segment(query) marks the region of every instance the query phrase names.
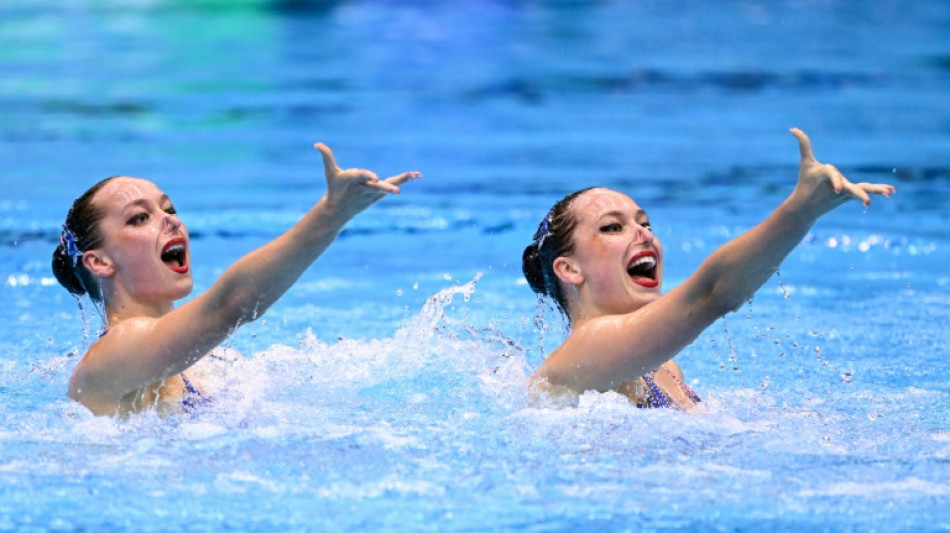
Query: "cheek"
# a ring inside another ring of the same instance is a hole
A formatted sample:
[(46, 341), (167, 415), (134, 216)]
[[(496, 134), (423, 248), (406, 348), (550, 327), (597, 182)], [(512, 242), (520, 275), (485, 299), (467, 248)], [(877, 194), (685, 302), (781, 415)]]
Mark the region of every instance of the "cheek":
[(131, 265), (135, 265), (142, 264), (152, 259), (154, 249), (153, 240), (149, 236), (140, 234), (126, 235), (116, 240), (116, 244), (113, 248), (114, 253), (117, 260), (124, 264)]

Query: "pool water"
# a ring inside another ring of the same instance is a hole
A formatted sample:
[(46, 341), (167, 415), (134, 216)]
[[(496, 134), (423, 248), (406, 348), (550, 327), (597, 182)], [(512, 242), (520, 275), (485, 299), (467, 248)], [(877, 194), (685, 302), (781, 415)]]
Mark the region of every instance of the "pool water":
[[(78, 0), (46, 5), (14, 0), (0, 6), (0, 250), (0, 531), (354, 531), (945, 530), (950, 528), (950, 273), (950, 4), (943, 2), (602, 2), (469, 2)], [(365, 166), (386, 175), (417, 168), (426, 176), (358, 217), (294, 288), (259, 321), (246, 326), (197, 368), (216, 401), (202, 411), (162, 418), (151, 412), (121, 420), (94, 417), (64, 395), (71, 370), (102, 325), (88, 301), (81, 307), (52, 277), (48, 262), (70, 202), (101, 177), (122, 173), (153, 179), (171, 196), (191, 232), (196, 292), (206, 289), (233, 261), (287, 229), (324, 191), (316, 140), (332, 146), (342, 167)], [(898, 194), (865, 208), (854, 202), (825, 217), (749, 303), (715, 324), (676, 358), (704, 401), (699, 413), (637, 409), (616, 394), (586, 393), (567, 402), (533, 396), (526, 381), (565, 332), (554, 311), (536, 300), (520, 274), (520, 254), (550, 204), (571, 190), (600, 183), (630, 193), (648, 212), (666, 251), (666, 290), (683, 281), (713, 249), (757, 223), (789, 193), (796, 177), (798, 154), (791, 125), (810, 133), (818, 159), (836, 164), (854, 181), (893, 182)]]

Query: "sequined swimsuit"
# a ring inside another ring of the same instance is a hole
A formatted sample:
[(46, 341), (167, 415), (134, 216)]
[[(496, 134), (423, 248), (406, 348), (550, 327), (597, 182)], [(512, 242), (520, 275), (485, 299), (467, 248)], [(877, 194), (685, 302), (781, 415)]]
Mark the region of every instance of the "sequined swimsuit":
[(181, 377), (185, 387), (185, 394), (182, 395), (181, 402), (186, 411), (194, 411), (200, 407), (209, 405), (212, 401), (211, 397), (203, 395), (193, 385), (182, 372)]
[[(637, 394), (637, 407), (644, 408), (665, 408), (676, 407), (675, 403), (670, 396), (665, 393), (659, 388), (654, 381), (654, 371), (643, 375), (640, 379), (646, 386), (643, 395)], [(703, 400), (672, 372), (667, 371), (685, 394), (694, 403), (699, 403)], [(643, 390), (638, 382), (637, 387), (638, 391)], [(646, 398), (641, 400), (642, 396)]]

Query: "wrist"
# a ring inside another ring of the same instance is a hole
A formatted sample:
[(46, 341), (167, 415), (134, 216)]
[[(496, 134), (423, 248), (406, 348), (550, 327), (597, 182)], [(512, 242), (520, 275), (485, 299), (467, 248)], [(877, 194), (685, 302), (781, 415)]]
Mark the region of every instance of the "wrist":
[(797, 188), (779, 207), (777, 211), (794, 223), (800, 225), (812, 225), (823, 213), (813, 202), (809, 202)]
[(325, 195), (310, 211), (307, 216), (322, 228), (332, 231), (340, 231), (353, 216), (338, 203), (332, 201)]

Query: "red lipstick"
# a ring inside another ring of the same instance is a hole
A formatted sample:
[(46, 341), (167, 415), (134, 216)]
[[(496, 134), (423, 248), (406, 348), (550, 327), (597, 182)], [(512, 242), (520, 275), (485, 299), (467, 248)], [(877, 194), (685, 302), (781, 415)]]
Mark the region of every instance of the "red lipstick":
[(170, 270), (179, 274), (184, 274), (188, 272), (189, 268), (187, 250), (187, 242), (183, 237), (178, 237), (172, 239), (166, 243), (162, 249), (160, 259)]
[(641, 286), (648, 288), (652, 288), (657, 287), (659, 283), (656, 273), (658, 262), (656, 253), (651, 250), (644, 250), (634, 255), (627, 264), (627, 272), (633, 282)]

